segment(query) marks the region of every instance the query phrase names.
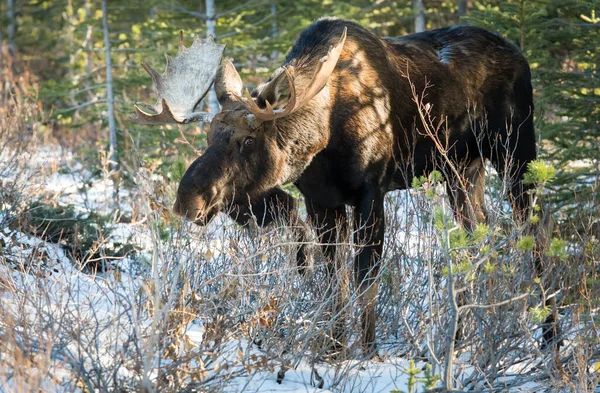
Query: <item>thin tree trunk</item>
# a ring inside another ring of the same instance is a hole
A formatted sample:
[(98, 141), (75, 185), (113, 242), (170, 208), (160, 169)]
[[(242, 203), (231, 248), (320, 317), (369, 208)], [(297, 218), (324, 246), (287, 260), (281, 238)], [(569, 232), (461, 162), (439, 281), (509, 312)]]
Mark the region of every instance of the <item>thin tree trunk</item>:
[(277, 20), (277, 16), (276, 1), (272, 0), (271, 5), (271, 20), (272, 18), (271, 27), (271, 36), (275, 38), (278, 34)]
[[(271, 28), (271, 36), (275, 39), (278, 35), (277, 11), (276, 4), (276, 0), (272, 0), (271, 5), (271, 21), (272, 19)], [(271, 55), (271, 59), (276, 60), (279, 56), (279, 55), (278, 51), (274, 50)]]
[(2, 25), (2, 18), (0, 18), (0, 75), (1, 73), (3, 62), (3, 44)]
[(458, 9), (458, 15), (459, 17), (466, 16), (468, 8), (468, 0), (459, 0)]
[(106, 63), (106, 79), (107, 95), (109, 135), (109, 153), (111, 177), (112, 177), (114, 185), (114, 194), (118, 207), (118, 188), (119, 178), (118, 174), (119, 168), (117, 154), (117, 132), (114, 111), (114, 100), (113, 89), (112, 72), (111, 55), (107, 15), (106, 0), (102, 0), (102, 18)]
[[(86, 58), (85, 65), (88, 82), (88, 85), (91, 85), (93, 81), (92, 78), (92, 66), (93, 62), (92, 53), (92, 49), (93, 27), (91, 23), (91, 8), (90, 1), (86, 0), (84, 6), (86, 22), (88, 23), (86, 29), (85, 49), (86, 53)], [(92, 94), (90, 91), (90, 99), (92, 98)]]
[(16, 57), (15, 34), (16, 24), (15, 15), (15, 4), (14, 0), (8, 0), (7, 16), (8, 18), (7, 35), (8, 53), (9, 57), (8, 61), (12, 64), (12, 68), (13, 72), (16, 71)]
[[(68, 47), (69, 59), (68, 76), (70, 80), (75, 80), (75, 72), (74, 68), (75, 64), (75, 54), (74, 35), (74, 22), (73, 7), (72, 0), (67, 0), (67, 9), (65, 13), (66, 31), (66, 39)], [(69, 105), (72, 106), (78, 105), (75, 98), (75, 91), (70, 89), (69, 98)], [(74, 111), (74, 116), (78, 116), (78, 112)], [(84, 86), (89, 88), (89, 83)]]
[[(215, 40), (217, 39), (215, 25), (216, 27), (215, 12), (215, 4), (214, 0), (206, 0), (206, 8), (207, 22), (206, 20), (207, 28), (207, 35), (212, 35)], [(214, 86), (210, 89), (208, 98), (209, 110), (210, 113), (217, 113), (219, 110), (219, 106), (214, 88)]]
[(424, 5), (423, 0), (414, 0), (413, 5), (414, 5), (415, 15), (415, 32), (417, 33), (425, 31), (426, 27), (425, 26), (425, 9)]
[(521, 51), (525, 52), (524, 41), (525, 20), (525, 4), (526, 0), (521, 0), (520, 3), (520, 20), (519, 24), (520, 36), (520, 47)]

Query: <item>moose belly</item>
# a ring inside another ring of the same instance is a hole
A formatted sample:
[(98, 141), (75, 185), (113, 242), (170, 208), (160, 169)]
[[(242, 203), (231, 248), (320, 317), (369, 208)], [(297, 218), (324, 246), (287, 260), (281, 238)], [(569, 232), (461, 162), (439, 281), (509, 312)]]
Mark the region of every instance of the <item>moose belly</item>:
[(344, 157), (337, 154), (333, 154), (325, 152), (321, 152), (315, 157), (311, 163), (305, 170), (295, 184), (306, 198), (307, 198), (323, 207), (335, 208), (344, 205), (356, 205), (357, 192), (369, 176), (358, 160), (351, 157)]

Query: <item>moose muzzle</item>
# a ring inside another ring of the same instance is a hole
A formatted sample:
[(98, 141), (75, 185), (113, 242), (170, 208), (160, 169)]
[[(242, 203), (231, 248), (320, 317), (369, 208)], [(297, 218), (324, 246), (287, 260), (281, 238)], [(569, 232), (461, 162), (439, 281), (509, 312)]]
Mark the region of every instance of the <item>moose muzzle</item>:
[(189, 195), (194, 193), (187, 192), (187, 191), (184, 187), (183, 191), (180, 183), (177, 197), (173, 207), (173, 212), (177, 215), (193, 222), (198, 225), (206, 225), (214, 216), (219, 210), (216, 203), (217, 191), (215, 187), (211, 187), (204, 194)]
[(199, 225), (206, 225), (218, 212), (222, 204), (223, 183), (222, 158), (219, 152), (214, 152), (214, 148), (209, 148), (204, 154), (196, 159), (190, 166), (182, 178), (178, 187), (177, 196), (173, 209), (175, 214)]

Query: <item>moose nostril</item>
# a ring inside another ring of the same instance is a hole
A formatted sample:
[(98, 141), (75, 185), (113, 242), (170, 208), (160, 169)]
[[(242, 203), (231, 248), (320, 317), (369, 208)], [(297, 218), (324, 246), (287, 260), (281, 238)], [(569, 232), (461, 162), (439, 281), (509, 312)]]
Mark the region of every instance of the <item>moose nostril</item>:
[(178, 194), (172, 209), (174, 214), (190, 221), (197, 221), (202, 220), (204, 216), (208, 213), (217, 196), (217, 191), (216, 187), (210, 187), (202, 193), (194, 193), (193, 195), (189, 193)]

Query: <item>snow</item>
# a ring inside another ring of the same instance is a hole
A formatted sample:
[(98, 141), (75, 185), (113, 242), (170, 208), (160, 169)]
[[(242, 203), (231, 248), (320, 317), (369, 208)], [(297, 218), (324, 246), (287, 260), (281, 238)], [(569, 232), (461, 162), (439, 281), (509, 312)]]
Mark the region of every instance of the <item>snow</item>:
[[(266, 230), (252, 236), (244, 235), (222, 214), (206, 228), (198, 229), (186, 224), (167, 240), (158, 238), (152, 225), (161, 219), (147, 212), (137, 222), (112, 224), (108, 247), (117, 243), (134, 245), (138, 252), (134, 255), (120, 260), (103, 273), (92, 274), (73, 262), (59, 245), (48, 243), (16, 229), (0, 228), (0, 244), (6, 244), (0, 259), (0, 295), (1, 315), (13, 315), (16, 324), (11, 334), (43, 359), (45, 344), (50, 346), (51, 362), (45, 366), (52, 379), (40, 370), (41, 390), (61, 392), (85, 390), (76, 386), (73, 371), (75, 367), (114, 369), (118, 381), (142, 381), (157, 378), (160, 352), (152, 346), (156, 333), (168, 320), (178, 293), (175, 289), (182, 285), (185, 300), (214, 295), (208, 287), (223, 277), (239, 282), (235, 290), (251, 310), (253, 295), (242, 285), (251, 278), (264, 287), (260, 291), (286, 298), (290, 293), (278, 293), (268, 286), (269, 280), (285, 280), (295, 274), (290, 267), (270, 266), (273, 260), (285, 260), (288, 254), (280, 248), (266, 251), (259, 247), (279, 233)], [(215, 362), (207, 367), (208, 375), (223, 379), (221, 387), (225, 392), (261, 392), (320, 393), (409, 391), (409, 356), (399, 354), (398, 346), (409, 340), (407, 334), (381, 350), (382, 359), (370, 361), (357, 359), (329, 363), (315, 360), (309, 352), (297, 354), (282, 351), (280, 357), (272, 356), (248, 341), (248, 337), (226, 336), (227, 340), (219, 349), (218, 362), (229, 365), (231, 378), (215, 370)], [(29, 187), (53, 196), (58, 204), (73, 204), (79, 212), (101, 211), (109, 214), (114, 204), (112, 181), (107, 177), (93, 177), (72, 154), (48, 149), (29, 157), (33, 174), (22, 178), (30, 182)], [(411, 191), (388, 194), (387, 211), (392, 223), (386, 245), (386, 256), (398, 263), (397, 269), (404, 276), (399, 285), (426, 285), (425, 265), (414, 262), (433, 260), (432, 246), (435, 242), (429, 222), (420, 218), (419, 203)], [(200, 310), (186, 323), (182, 333), (187, 344), (177, 348), (182, 358), (196, 351), (205, 351), (210, 339), (211, 310)], [(437, 333), (425, 323), (430, 311), (430, 298), (407, 299), (391, 306), (403, 310), (404, 318), (419, 319), (410, 326), (430, 329), (429, 334)], [(120, 188), (121, 212), (130, 213), (139, 207), (141, 192)], [(147, 349), (142, 366), (125, 363), (132, 338)], [(473, 373), (469, 351), (458, 356), (456, 363), (463, 376)], [(17, 382), (0, 368), (0, 392), (17, 390)], [(534, 361), (509, 365), (505, 376), (532, 371)], [(244, 370), (252, 356), (267, 356), (266, 366)], [(516, 391), (537, 391), (539, 384), (534, 381), (516, 387)], [(2, 203), (0, 207), (0, 224), (12, 207)], [(0, 367), (10, 360), (10, 354), (0, 352)], [(284, 360), (288, 368), (279, 384), (278, 375)], [(301, 327), (305, 315), (288, 315)], [(148, 181), (162, 183), (163, 177), (154, 175)], [(6, 325), (0, 322), (0, 336), (6, 333)], [(159, 363), (164, 367), (173, 361), (165, 358)], [(414, 392), (423, 390), (423, 382), (418, 382)], [(199, 360), (192, 360), (189, 367), (198, 367)], [(425, 362), (416, 362), (417, 369), (425, 368)], [(310, 298), (310, 294), (300, 292), (297, 296)], [(290, 284), (289, 288), (304, 288), (300, 285)], [(55, 168), (71, 168), (63, 172)]]
[[(345, 380), (337, 380), (335, 386), (332, 386), (336, 376), (336, 367), (316, 366), (317, 373), (323, 380), (323, 388), (318, 387), (319, 383), (309, 365), (303, 364), (296, 368), (287, 371), (281, 384), (277, 382), (277, 373), (258, 372), (250, 377), (241, 379), (237, 382), (232, 391), (263, 392), (283, 392), (296, 393), (317, 392), (321, 393), (338, 392), (357, 392), (388, 393), (395, 390), (407, 390), (408, 375), (404, 370), (408, 365), (408, 361), (398, 361), (398, 359), (388, 359), (385, 363), (367, 362), (358, 363), (354, 361), (341, 363), (338, 367), (346, 372)], [(417, 384), (417, 389), (422, 390), (422, 384)]]
[[(131, 311), (132, 297), (148, 283), (138, 265), (142, 261), (153, 261), (155, 241), (145, 222), (113, 224), (107, 246), (117, 243), (132, 243), (139, 251), (137, 259), (126, 258), (118, 262), (118, 276), (114, 269), (104, 273), (90, 274), (73, 263), (59, 245), (45, 242), (28, 234), (6, 228), (0, 229), (0, 239), (7, 245), (2, 258), (10, 264), (0, 264), (0, 278), (16, 291), (2, 290), (0, 298), (0, 307), (32, 323), (41, 322), (53, 314), (57, 319), (69, 315), (77, 315), (78, 330), (98, 329), (93, 335), (82, 333), (78, 340), (62, 338), (60, 348), (54, 344), (52, 373), (56, 376), (53, 381), (44, 380), (43, 390), (67, 391), (72, 382), (71, 372), (81, 343), (93, 344), (99, 350), (94, 359), (83, 359), (83, 365), (113, 367), (115, 360), (114, 348), (128, 339), (125, 332), (147, 328), (153, 323), (152, 319), (135, 320)], [(407, 376), (404, 370), (409, 362), (391, 357), (384, 362), (368, 362), (348, 361), (337, 365), (316, 364), (314, 368), (322, 379), (323, 388), (319, 388), (312, 366), (302, 359), (294, 367), (287, 370), (281, 383), (277, 382), (277, 368), (271, 372), (259, 369), (233, 377), (225, 386), (226, 392), (348, 392), (352, 391), (375, 392), (387, 392), (407, 386)], [(39, 170), (27, 181), (41, 192), (51, 195), (58, 204), (74, 205), (77, 212), (108, 211), (113, 199), (113, 187), (111, 179), (93, 178), (72, 155), (45, 150), (41, 154), (30, 156), (33, 170)], [(221, 215), (207, 228), (198, 232), (206, 240), (180, 252), (182, 257), (191, 258), (193, 253), (203, 256), (207, 263), (228, 258), (231, 252), (231, 242), (226, 240), (230, 232), (235, 229), (225, 216)], [(188, 324), (185, 333), (193, 345), (201, 347), (207, 337), (202, 316), (198, 315), (196, 319)], [(236, 365), (236, 348), (246, 347), (246, 355), (259, 352), (246, 342), (241, 344), (235, 340), (225, 346), (232, 350), (221, 356)], [(119, 192), (122, 203), (121, 210), (130, 211), (132, 193), (122, 188)], [(0, 371), (0, 391), (16, 387)], [(131, 378), (134, 373), (126, 367), (119, 367), (117, 374), (120, 378)], [(43, 346), (41, 338), (28, 337), (28, 331), (22, 330), (22, 342), (33, 340)], [(70, 167), (70, 171), (57, 171), (47, 174), (46, 168)], [(46, 253), (44, 261), (33, 256), (33, 251)], [(241, 256), (256, 252), (249, 249), (237, 249)], [(344, 370), (348, 377), (340, 381), (340, 370)], [(241, 247), (252, 246), (248, 243), (240, 242)], [(56, 322), (54, 328), (60, 331)], [(35, 182), (41, 177), (43, 181)], [(24, 264), (29, 259), (35, 259)]]
[[(16, 245), (5, 250), (5, 256), (9, 261), (15, 257), (25, 261), (32, 246), (45, 251), (48, 256), (47, 263), (37, 265), (33, 264), (16, 269), (7, 264), (0, 264), (0, 279), (16, 291), (5, 290), (1, 293), (0, 304), (4, 311), (13, 310), (11, 314), (15, 316), (19, 326), (41, 323), (49, 328), (48, 334), (52, 336), (54, 329), (59, 329), (62, 318), (67, 318), (77, 315), (77, 320), (73, 327), (80, 329), (96, 327), (100, 329), (96, 337), (83, 333), (80, 338), (84, 342), (98, 339), (100, 348), (99, 359), (110, 363), (110, 355), (102, 352), (102, 342), (109, 342), (115, 339), (121, 329), (103, 329), (118, 320), (119, 324), (128, 323), (119, 316), (124, 308), (123, 295), (138, 285), (133, 278), (125, 275), (117, 282), (112, 274), (97, 276), (90, 275), (77, 268), (58, 245), (43, 242), (26, 234), (15, 232), (8, 233), (0, 233), (0, 238), (6, 241), (11, 237), (18, 240)], [(48, 342), (56, 353), (51, 356), (57, 361), (53, 366), (55, 372), (66, 377), (69, 373), (64, 368), (70, 357), (75, 357), (78, 351), (77, 340), (66, 338), (47, 337)], [(30, 335), (31, 331), (27, 328), (21, 332), (21, 339), (26, 347), (29, 341), (40, 342), (33, 347), (35, 352), (44, 350), (36, 347), (45, 345), (43, 335), (35, 338)], [(53, 339), (68, 344), (58, 352), (57, 343), (52, 346)], [(50, 391), (59, 391), (59, 387), (51, 384), (44, 387)], [(0, 391), (2, 391), (4, 382), (0, 372)]]

